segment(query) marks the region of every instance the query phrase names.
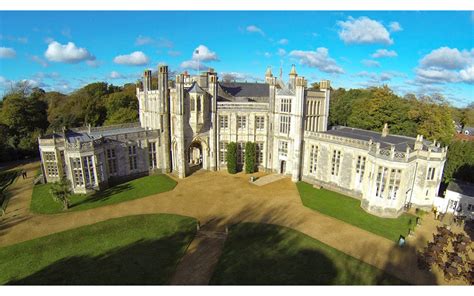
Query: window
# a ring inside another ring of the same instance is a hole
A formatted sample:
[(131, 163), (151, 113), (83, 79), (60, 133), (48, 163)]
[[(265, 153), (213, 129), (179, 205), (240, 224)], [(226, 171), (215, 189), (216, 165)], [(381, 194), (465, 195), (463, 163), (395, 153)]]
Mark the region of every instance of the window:
[(237, 116), (237, 123), (238, 129), (245, 129), (246, 127), (246, 116)]
[(227, 163), (226, 162), (227, 147), (228, 143), (224, 141), (220, 141), (222, 142), (219, 142), (219, 160), (221, 164)]
[(57, 162), (55, 152), (43, 152), (43, 159), (46, 172), (49, 177), (58, 177), (59, 175)]
[(195, 111), (195, 102), (194, 98), (191, 98), (190, 101), (190, 111)]
[(317, 166), (317, 162), (319, 150), (319, 147), (315, 145), (312, 145), (311, 144), (309, 160), (310, 158), (309, 173), (312, 174), (316, 174)]
[(91, 156), (85, 156), (82, 158), (84, 169), (85, 182), (86, 186), (90, 186), (95, 184), (95, 178), (93, 162), (93, 157)]
[(362, 183), (363, 178), (365, 171), (365, 169), (366, 157), (360, 156), (358, 156), (356, 167), (356, 174), (358, 177), (358, 182), (361, 183)]
[(148, 146), (149, 158), (149, 167), (152, 168), (156, 168), (157, 166), (156, 149), (156, 143), (154, 142), (150, 142)]
[(136, 170), (137, 168), (137, 149), (136, 145), (133, 145), (128, 147), (129, 153), (129, 167), (131, 171)]
[(280, 111), (286, 113), (291, 113), (291, 99), (287, 98), (282, 98), (281, 101)]
[(264, 125), (265, 119), (263, 116), (257, 116), (255, 117), (255, 121), (256, 129), (258, 130), (262, 130), (264, 129)]
[(242, 164), (244, 162), (245, 148), (245, 143), (243, 142), (238, 142), (237, 145), (237, 162), (238, 164)]
[(388, 199), (393, 199), (394, 201), (397, 197), (398, 191), (400, 186), (401, 170), (399, 169), (391, 169), (389, 181), (389, 185), (388, 190), (389, 188), (389, 194)]
[(435, 168), (431, 167), (428, 168), (427, 180), (434, 180), (435, 172)]
[(219, 118), (219, 124), (221, 129), (227, 129), (229, 125), (228, 124), (228, 116), (226, 115), (220, 115)]
[(279, 150), (279, 155), (282, 156), (287, 156), (288, 150), (288, 142), (284, 141), (279, 141), (278, 152)]
[(376, 197), (378, 197), (382, 198), (385, 189), (386, 179), (388, 171), (388, 168), (381, 166), (379, 166), (378, 169), (376, 183)]
[(290, 116), (284, 115), (280, 115), (280, 133), (289, 134), (290, 130)]
[(117, 173), (117, 161), (114, 147), (106, 150), (106, 154), (108, 163), (109, 173), (111, 175), (113, 175)]
[(197, 112), (201, 112), (201, 98), (199, 95), (197, 98)]
[(261, 165), (262, 163), (263, 165), (263, 155), (264, 143), (262, 142), (257, 142), (256, 145), (256, 156), (257, 164)]
[(472, 212), (473, 210), (474, 212), (474, 205), (472, 204), (468, 204), (467, 209), (467, 210)]
[(75, 186), (82, 186), (84, 185), (84, 181), (82, 171), (81, 161), (80, 158), (70, 158), (70, 160), (72, 171), (73, 179)]
[(337, 150), (333, 150), (332, 161), (331, 175), (336, 176), (340, 175), (339, 174), (340, 162), (341, 155), (341, 151)]

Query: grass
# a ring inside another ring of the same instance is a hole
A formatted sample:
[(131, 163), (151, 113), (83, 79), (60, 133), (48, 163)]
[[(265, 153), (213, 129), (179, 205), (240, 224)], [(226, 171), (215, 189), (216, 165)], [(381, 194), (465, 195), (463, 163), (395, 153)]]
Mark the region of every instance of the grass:
[(347, 285), (406, 284), (400, 280), (370, 265), (356, 259), (297, 231), (276, 225), (248, 223), (242, 223), (231, 227), (223, 252), (215, 269), (210, 283), (216, 285)]
[(310, 184), (303, 182), (298, 182), (297, 187), (302, 201), (305, 206), (327, 215), (391, 240), (395, 242), (399, 240), (400, 235), (407, 237), (409, 229), (412, 229), (416, 223), (416, 217), (412, 215), (404, 213), (399, 218), (382, 218), (366, 213), (360, 206), (360, 201), (356, 199), (331, 191), (323, 189), (316, 189)]
[[(116, 185), (107, 189), (91, 194), (73, 194), (70, 198), (71, 206), (68, 211), (76, 211), (89, 209), (112, 204), (118, 203), (172, 190), (177, 184), (174, 180), (165, 175), (153, 175), (136, 179), (131, 181)], [(51, 184), (34, 185), (31, 204), (31, 211), (36, 213), (45, 214), (51, 214), (63, 212), (62, 204), (55, 202), (50, 193)]]
[(91, 225), (58, 233), (6, 247), (0, 248), (0, 284), (31, 285), (100, 285), (118, 284), (122, 285), (139, 284), (143, 285), (154, 284), (167, 284), (175, 270), (178, 263), (195, 234), (196, 221), (192, 218), (174, 215), (160, 214), (131, 216), (109, 220)]

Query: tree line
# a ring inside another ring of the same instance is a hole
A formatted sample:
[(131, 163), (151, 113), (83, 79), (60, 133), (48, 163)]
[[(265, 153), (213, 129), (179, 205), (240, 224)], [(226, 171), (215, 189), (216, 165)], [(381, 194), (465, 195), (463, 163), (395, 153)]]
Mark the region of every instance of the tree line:
[(5, 94), (0, 102), (0, 162), (38, 156), (38, 147), (37, 138), (42, 134), (55, 132), (60, 132), (64, 127), (68, 128), (88, 125), (97, 126), (131, 122), (138, 121), (138, 102), (135, 95), (135, 84), (126, 84), (120, 87), (103, 82), (91, 83), (67, 95), (55, 91), (47, 92), (40, 88), (32, 88), (26, 81), (17, 84)]

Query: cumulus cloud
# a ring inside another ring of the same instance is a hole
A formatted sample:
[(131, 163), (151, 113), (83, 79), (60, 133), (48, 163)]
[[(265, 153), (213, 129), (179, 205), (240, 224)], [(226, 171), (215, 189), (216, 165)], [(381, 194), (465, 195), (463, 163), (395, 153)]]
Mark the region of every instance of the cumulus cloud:
[(262, 35), (263, 36), (265, 35), (263, 31), (264, 30), (262, 30), (258, 27), (254, 25), (250, 25), (246, 27), (246, 31), (252, 33), (257, 33)]
[(88, 61), (95, 60), (95, 58), (87, 49), (78, 47), (72, 42), (68, 42), (67, 44), (61, 44), (53, 40), (49, 45), (44, 55), (47, 60), (54, 62), (59, 62), (68, 63), (72, 64), (77, 63), (84, 61)]
[(289, 39), (282, 38), (284, 39), (280, 39), (278, 42), (278, 44), (283, 45), (287, 45), (289, 41), (287, 40)]
[(365, 59), (361, 61), (362, 63), (363, 64), (368, 67), (380, 67), (380, 63), (379, 62), (374, 60), (369, 60)]
[(16, 52), (13, 48), (1, 47), (0, 48), (0, 58), (2, 59), (11, 58), (15, 58), (16, 56)]
[(209, 49), (209, 48), (204, 45), (199, 45), (193, 52), (192, 59), (195, 60), (204, 61), (202, 62), (211, 61), (218, 61), (218, 58), (216, 53), (210, 50)]
[(116, 56), (113, 61), (117, 64), (135, 66), (141, 66), (145, 65), (149, 63), (149, 59), (143, 52), (139, 51), (135, 51), (130, 54)]
[(363, 82), (363, 85), (367, 86), (380, 85), (386, 83), (390, 81), (394, 78), (399, 77), (405, 78), (407, 76), (404, 74), (399, 72), (393, 71), (387, 71), (379, 73), (369, 72), (365, 71), (361, 71), (353, 76), (359, 77), (368, 78), (367, 80)]
[(166, 48), (171, 48), (174, 46), (173, 42), (165, 38), (161, 38), (155, 39), (151, 37), (139, 35), (136, 39), (135, 41), (135, 45), (139, 46), (146, 45), (153, 45), (157, 47)]
[(390, 38), (390, 34), (384, 26), (379, 22), (371, 19), (367, 17), (360, 17), (356, 19), (349, 17), (347, 21), (338, 21), (337, 23), (340, 28), (339, 35), (340, 39), (349, 44), (370, 44), (374, 43), (389, 44), (393, 44), (393, 40)]
[(202, 63), (206, 62), (215, 61), (219, 61), (217, 54), (204, 45), (200, 45), (195, 49), (194, 49), (191, 60), (183, 61), (180, 66), (185, 69), (198, 70), (209, 67)]
[(344, 71), (341, 67), (337, 65), (336, 61), (329, 56), (328, 49), (323, 47), (321, 47), (316, 49), (316, 51), (309, 51), (295, 50), (291, 51), (289, 55), (292, 57), (299, 59), (299, 63), (313, 68), (316, 68), (323, 72), (330, 73), (344, 73)]
[(415, 68), (416, 78), (417, 82), (426, 84), (435, 83), (451, 83), (462, 82), (470, 84), (474, 83), (473, 75), (474, 59), (474, 49), (468, 50), (460, 50), (456, 48), (442, 47), (432, 51), (421, 59), (417, 68)]
[(399, 23), (397, 22), (392, 22), (389, 24), (390, 32), (395, 32), (402, 31), (403, 29)]
[(218, 75), (223, 78), (221, 79), (225, 82), (240, 81), (248, 81), (246, 80), (255, 81), (262, 81), (262, 79), (258, 77), (256, 77), (250, 74), (237, 72), (223, 72)]
[(392, 50), (383, 49), (379, 49), (371, 55), (374, 58), (392, 57), (396, 57), (397, 55), (396, 51)]

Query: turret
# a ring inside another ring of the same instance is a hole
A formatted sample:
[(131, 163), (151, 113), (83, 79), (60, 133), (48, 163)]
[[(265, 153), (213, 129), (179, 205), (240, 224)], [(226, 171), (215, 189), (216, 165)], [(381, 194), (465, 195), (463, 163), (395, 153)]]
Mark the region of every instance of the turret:
[(388, 125), (389, 124), (385, 123), (383, 128), (381, 136), (384, 137), (385, 137), (389, 134), (389, 130)]
[(297, 74), (295, 65), (293, 63), (291, 70), (289, 74), (289, 88), (291, 89), (295, 89), (295, 85), (296, 77), (298, 76)]
[(414, 150), (422, 150), (423, 148), (423, 135), (417, 135), (417, 136), (414, 146)]
[(271, 79), (273, 76), (272, 71), (270, 66), (268, 66), (266, 71), (265, 74), (265, 82), (269, 84), (271, 83)]

